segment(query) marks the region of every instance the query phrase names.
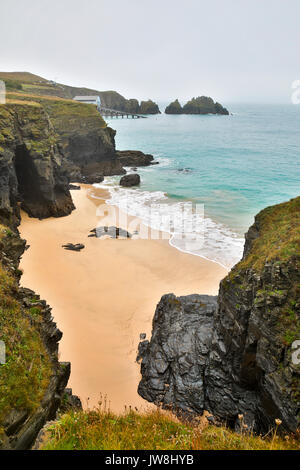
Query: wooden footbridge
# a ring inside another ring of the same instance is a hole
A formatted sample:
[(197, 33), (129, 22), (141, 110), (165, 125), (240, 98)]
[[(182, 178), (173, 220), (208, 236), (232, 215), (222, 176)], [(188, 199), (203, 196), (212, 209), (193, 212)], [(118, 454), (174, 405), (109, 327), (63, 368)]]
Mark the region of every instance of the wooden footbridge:
[(124, 118), (124, 117), (128, 118), (130, 117), (134, 119), (135, 118), (147, 118), (144, 115), (130, 112), (126, 111), (122, 111), (113, 109), (100, 105), (98, 108), (99, 111), (102, 116), (108, 116), (113, 118), (114, 117), (118, 118), (119, 117)]

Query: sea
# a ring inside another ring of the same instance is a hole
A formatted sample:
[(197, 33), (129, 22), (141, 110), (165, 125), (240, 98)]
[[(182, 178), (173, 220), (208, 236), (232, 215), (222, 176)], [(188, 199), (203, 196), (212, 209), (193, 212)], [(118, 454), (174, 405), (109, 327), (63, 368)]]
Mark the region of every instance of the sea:
[[(114, 205), (141, 219), (146, 225), (170, 233), (169, 243), (176, 249), (209, 259), (229, 269), (240, 260), (243, 252), (244, 234), (253, 223), (255, 214), (267, 206), (283, 202), (300, 195), (300, 105), (260, 104), (224, 104), (230, 112), (230, 116), (204, 115), (159, 115), (149, 116), (145, 119), (107, 118), (107, 124), (116, 130), (116, 145), (119, 150), (135, 149), (152, 154), (159, 165), (137, 168), (142, 180), (140, 186), (135, 188), (120, 188), (119, 183), (120, 177), (107, 177), (100, 186), (110, 190), (109, 204)], [(130, 167), (127, 172), (135, 172)]]

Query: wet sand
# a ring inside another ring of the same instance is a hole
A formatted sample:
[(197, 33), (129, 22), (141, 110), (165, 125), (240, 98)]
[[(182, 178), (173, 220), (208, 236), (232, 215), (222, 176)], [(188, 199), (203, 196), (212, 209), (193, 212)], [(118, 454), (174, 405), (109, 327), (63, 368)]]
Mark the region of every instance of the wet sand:
[[(125, 405), (142, 409), (149, 405), (136, 393), (139, 377), (139, 367), (135, 360), (140, 333), (146, 333), (150, 339), (152, 320), (156, 306), (162, 295), (169, 293), (183, 295), (195, 293), (206, 294), (217, 294), (219, 282), (226, 274), (226, 270), (217, 264), (195, 256), (183, 253), (170, 246), (168, 240), (120, 239), (100, 239), (88, 237), (90, 231), (98, 225), (109, 225), (112, 220), (103, 220), (103, 208), (110, 209), (108, 205), (104, 206), (107, 195), (105, 191), (82, 185), (81, 191), (71, 191), (76, 209), (70, 216), (57, 219), (52, 218), (41, 221), (29, 217), (23, 212), (20, 232), (31, 248), (24, 253), (20, 266), (24, 273), (21, 280), (21, 284), (34, 290), (51, 305), (54, 318), (63, 333), (63, 338), (60, 343), (60, 360), (72, 362), (72, 370), (69, 385), (75, 394), (80, 396), (84, 405), (95, 406), (102, 395), (106, 395), (113, 411), (122, 411)], [(69, 243), (84, 243), (85, 249), (80, 252), (66, 251), (61, 245)], [(97, 198), (91, 198), (91, 191)], [(118, 217), (123, 215), (117, 210)]]

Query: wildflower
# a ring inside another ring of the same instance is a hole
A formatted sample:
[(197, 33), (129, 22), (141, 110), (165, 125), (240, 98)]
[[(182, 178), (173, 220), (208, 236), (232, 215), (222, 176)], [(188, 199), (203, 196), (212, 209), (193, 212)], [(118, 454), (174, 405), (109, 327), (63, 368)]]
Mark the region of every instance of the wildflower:
[(276, 420), (275, 418), (275, 422), (277, 426), (279, 426), (283, 423), (282, 422), (281, 420), (277, 418)]
[(243, 418), (244, 417), (243, 414), (239, 414), (238, 417), (239, 420), (241, 421)]

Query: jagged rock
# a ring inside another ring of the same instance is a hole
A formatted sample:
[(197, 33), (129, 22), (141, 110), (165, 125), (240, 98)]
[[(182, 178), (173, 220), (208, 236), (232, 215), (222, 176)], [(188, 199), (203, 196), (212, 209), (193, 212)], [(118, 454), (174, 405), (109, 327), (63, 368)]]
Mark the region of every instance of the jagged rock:
[(200, 96), (202, 97), (193, 98), (184, 105), (182, 110), (183, 114), (214, 114), (229, 115), (228, 110), (218, 103), (215, 103), (212, 98), (204, 96)]
[(183, 112), (182, 106), (181, 105), (178, 100), (177, 98), (175, 101), (171, 103), (166, 107), (165, 112), (167, 114), (182, 114)]
[(184, 412), (201, 412), (204, 408), (204, 396), (203, 377), (212, 334), (213, 316), (217, 307), (216, 297), (211, 296), (191, 295), (184, 297), (176, 297), (172, 293), (162, 297), (154, 315), (152, 338), (150, 343), (146, 340), (139, 344), (139, 358), (142, 357), (141, 369), (142, 377), (138, 390), (139, 394), (144, 398), (161, 406)]
[(141, 180), (139, 175), (135, 173), (136, 174), (128, 174), (121, 178), (120, 182), (120, 186), (126, 187), (130, 187), (139, 185)]
[(76, 410), (82, 410), (82, 403), (79, 397), (75, 395), (74, 396), (71, 388), (65, 388), (64, 392), (59, 409), (60, 413), (65, 413), (71, 410), (71, 409)]
[(151, 100), (150, 99), (147, 101), (141, 101), (139, 113), (142, 114), (161, 114), (161, 113), (157, 104)]
[[(299, 266), (300, 260), (298, 230), (300, 218), (300, 197), (283, 204), (267, 208), (259, 214), (246, 236), (245, 252), (242, 261), (234, 267), (228, 276), (221, 282), (217, 307), (210, 310), (211, 316), (206, 314), (206, 301), (199, 296), (191, 296), (176, 298), (172, 295), (164, 296), (158, 306), (155, 314), (151, 341), (141, 342), (139, 348), (139, 357), (142, 361), (141, 365), (142, 379), (139, 385), (139, 393), (146, 399), (181, 412), (200, 413), (204, 410), (209, 411), (217, 418), (238, 430), (239, 426), (238, 414), (243, 414), (243, 423), (256, 432), (264, 432), (273, 427), (276, 417), (282, 421), (281, 431), (295, 432), (300, 422), (300, 365), (292, 360), (293, 341), (300, 339), (300, 275)], [(197, 306), (197, 299), (204, 305)]]
[(154, 164), (153, 160), (155, 160), (153, 156), (149, 154), (144, 154), (143, 152), (139, 151), (130, 150), (127, 150), (123, 151), (117, 151), (117, 156), (119, 160), (123, 166), (131, 166), (135, 167), (144, 166), (148, 166)]
[(69, 243), (65, 245), (63, 245), (61, 246), (67, 250), (74, 251), (80, 252), (78, 251), (80, 251), (86, 247), (82, 244), (75, 244)]
[(0, 217), (2, 221), (15, 228), (19, 221), (19, 209), (18, 202), (21, 202), (21, 206), (30, 216), (41, 218), (52, 216), (61, 216), (69, 214), (74, 208), (68, 187), (68, 177), (62, 166), (62, 158), (57, 147), (55, 135), (47, 114), (42, 107), (26, 105), (8, 104), (0, 107), (0, 137), (1, 141), (0, 154)]
[(182, 107), (177, 99), (166, 107), (165, 112), (167, 114), (215, 114), (228, 115), (229, 113), (227, 109), (223, 107), (220, 103), (214, 102), (212, 98), (203, 96), (199, 97), (193, 98), (189, 101)]

